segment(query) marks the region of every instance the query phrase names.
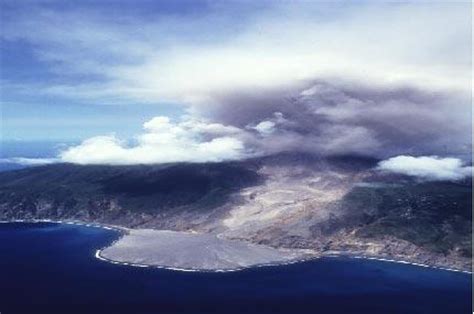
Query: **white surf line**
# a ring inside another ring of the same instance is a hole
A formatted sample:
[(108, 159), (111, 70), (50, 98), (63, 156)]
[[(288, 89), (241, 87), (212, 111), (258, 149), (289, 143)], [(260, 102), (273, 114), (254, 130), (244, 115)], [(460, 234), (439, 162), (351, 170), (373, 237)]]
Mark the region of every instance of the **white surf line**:
[[(249, 266), (227, 269), (204, 269), (182, 268), (173, 267), (160, 265), (142, 264), (127, 262), (123, 262), (101, 257), (100, 252), (104, 249), (97, 250), (95, 255), (98, 259), (115, 264), (130, 266), (135, 267), (154, 268), (188, 272), (234, 272), (253, 268), (270, 267), (289, 265), (318, 259), (324, 257), (335, 258), (342, 257), (346, 257), (355, 259), (376, 260), (378, 261), (396, 263), (410, 265), (427, 268), (470, 274), (472, 275), (472, 272), (464, 270), (450, 268), (430, 265), (402, 260), (397, 260), (379, 257), (354, 255), (336, 254), (336, 253), (328, 255), (321, 255), (299, 259), (290, 260), (283, 262), (274, 262), (257, 264)], [(117, 240), (109, 246), (112, 246)]]
[(387, 262), (394, 263), (410, 265), (420, 267), (435, 269), (449, 271), (454, 272), (458, 272), (472, 275), (474, 273), (473, 272), (465, 270), (458, 269), (439, 266), (430, 265), (416, 262), (412, 262), (404, 260), (396, 260), (387, 258), (370, 256), (353, 255), (347, 254), (348, 255), (340, 254), (332, 254), (323, 257), (346, 257), (354, 259), (376, 260), (377, 261)]
[(106, 258), (100, 255), (102, 249), (98, 249), (100, 250), (96, 250), (95, 257), (100, 260), (109, 263), (117, 265), (121, 265), (128, 266), (144, 268), (155, 268), (173, 270), (183, 271), (190, 272), (197, 272), (200, 270), (189, 269), (185, 269), (169, 267), (157, 265), (151, 265), (135, 263), (118, 261)]
[(97, 223), (84, 222), (71, 220), (62, 220), (42, 219), (16, 219), (12, 220), (1, 220), (0, 223), (49, 223), (62, 224), (73, 225), (84, 226), (88, 227), (99, 228), (107, 230), (112, 230), (122, 232), (126, 232), (131, 229), (124, 227), (120, 226), (112, 225)]
[[(249, 269), (265, 267), (272, 267), (288, 265), (304, 262), (316, 259), (321, 256), (311, 257), (300, 259), (289, 260), (284, 262), (276, 262), (262, 263), (248, 266), (240, 267), (225, 269), (208, 269), (188, 268), (184, 268), (161, 265), (143, 264), (128, 262), (117, 261), (107, 258), (100, 255), (101, 251), (106, 248), (104, 248), (96, 251), (95, 257), (102, 261), (103, 261), (118, 265), (122, 265), (136, 267), (149, 268), (170, 270), (174, 271), (187, 272), (217, 273), (225, 273), (241, 271)], [(109, 245), (112, 246), (113, 244)]]
[[(284, 262), (265, 263), (231, 269), (218, 269), (214, 270), (185, 268), (180, 268), (157, 265), (142, 264), (127, 262), (122, 262), (109, 259), (103, 257), (99, 254), (105, 248), (96, 250), (95, 257), (103, 261), (118, 265), (123, 265), (135, 267), (164, 269), (177, 271), (192, 272), (234, 272), (252, 268), (271, 267), (282, 265), (288, 265), (317, 259), (323, 257), (335, 258), (340, 257), (346, 257), (354, 259), (360, 259), (373, 260), (410, 265), (427, 268), (463, 273), (473, 275), (472, 271), (463, 270), (459, 269), (437, 266), (402, 260), (397, 260), (380, 257), (347, 254), (339, 253), (333, 253), (325, 255), (320, 255), (301, 259), (297, 259)], [(37, 219), (16, 219), (12, 220), (0, 220), (0, 224), (13, 223), (49, 223), (75, 225), (99, 228), (107, 230), (119, 231), (122, 235), (116, 240), (111, 243), (108, 247), (113, 245), (130, 229), (125, 227), (112, 225), (107, 225), (96, 223), (89, 223), (77, 221), (65, 220)]]

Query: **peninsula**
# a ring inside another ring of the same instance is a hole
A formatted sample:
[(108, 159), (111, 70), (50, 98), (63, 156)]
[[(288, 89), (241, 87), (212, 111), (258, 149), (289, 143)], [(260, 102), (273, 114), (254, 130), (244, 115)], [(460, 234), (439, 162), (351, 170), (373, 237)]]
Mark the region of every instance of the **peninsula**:
[(460, 181), (422, 181), (407, 176), (383, 173), (376, 169), (377, 160), (358, 156), (343, 156), (323, 157), (312, 154), (282, 153), (274, 155), (232, 162), (208, 163), (182, 163), (155, 165), (115, 166), (56, 164), (4, 172), (0, 173), (0, 221), (44, 219), (105, 224), (126, 227), (128, 231), (110, 247), (99, 252), (102, 258), (119, 262), (182, 269), (215, 270), (230, 270), (265, 264), (284, 263), (312, 257), (336, 254), (382, 258), (467, 271), (471, 271), (471, 178)]

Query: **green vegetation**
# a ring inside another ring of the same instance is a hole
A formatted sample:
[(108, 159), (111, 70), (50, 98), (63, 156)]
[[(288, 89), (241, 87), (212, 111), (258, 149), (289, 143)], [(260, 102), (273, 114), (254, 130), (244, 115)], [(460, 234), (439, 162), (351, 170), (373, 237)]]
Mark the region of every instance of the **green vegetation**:
[(355, 188), (343, 200), (343, 207), (348, 208), (346, 216), (352, 216), (352, 221), (362, 227), (357, 231), (358, 236), (371, 238), (388, 235), (408, 241), (437, 253), (447, 254), (451, 250), (457, 250), (463, 256), (472, 257), (471, 237), (472, 197), (470, 183), (465, 185), (447, 182), (434, 182), (420, 183), (413, 182), (395, 187), (391, 186), (375, 188)]

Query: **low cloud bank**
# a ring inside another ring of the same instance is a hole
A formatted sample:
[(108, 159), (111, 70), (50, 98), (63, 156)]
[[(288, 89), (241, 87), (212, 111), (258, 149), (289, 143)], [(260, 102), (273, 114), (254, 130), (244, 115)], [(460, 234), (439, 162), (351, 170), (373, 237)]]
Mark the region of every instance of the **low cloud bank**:
[[(232, 94), (215, 95), (214, 100), (203, 104), (196, 104), (190, 107), (187, 115), (175, 122), (164, 116), (156, 117), (143, 124), (143, 133), (130, 140), (119, 139), (114, 135), (103, 135), (90, 138), (61, 152), (57, 157), (56, 161), (83, 164), (107, 164), (118, 165), (181, 162), (214, 162), (242, 159), (255, 156), (268, 155), (286, 151), (306, 152), (325, 156), (343, 154), (359, 154), (373, 156), (382, 160), (394, 156), (381, 164), (381, 169), (433, 179), (456, 179), (464, 176), (465, 170), (460, 160), (452, 158), (424, 157), (409, 157), (418, 156), (462, 157), (466, 161), (471, 155), (471, 123), (469, 115), (470, 98), (466, 94), (443, 91), (432, 92), (411, 88), (379, 86), (368, 87), (354, 82), (317, 81), (308, 83), (303, 86), (292, 86), (273, 89), (237, 91)], [(22, 163), (35, 161), (18, 160)]]
[(16, 164), (26, 166), (36, 166), (49, 164), (56, 163), (62, 161), (57, 158), (35, 158), (17, 157), (14, 157), (10, 158), (0, 158), (0, 163)]
[(380, 162), (378, 168), (380, 170), (396, 173), (419, 177), (427, 180), (431, 180), (435, 181), (440, 180), (459, 180), (471, 176), (473, 169), (471, 166), (465, 166), (461, 160), (456, 158), (441, 158), (437, 156), (425, 156), (417, 157), (401, 155)]
[(77, 146), (71, 147), (59, 154), (59, 159), (63, 162), (68, 162), (80, 164), (105, 164), (120, 165), (177, 162), (215, 162), (243, 158), (246, 153), (243, 142), (237, 137), (241, 130), (237, 128), (216, 123), (211, 123), (189, 118), (174, 124), (168, 117), (160, 116), (146, 122), (143, 126), (145, 132), (137, 137), (133, 144), (121, 140), (114, 135), (99, 136), (87, 139)]

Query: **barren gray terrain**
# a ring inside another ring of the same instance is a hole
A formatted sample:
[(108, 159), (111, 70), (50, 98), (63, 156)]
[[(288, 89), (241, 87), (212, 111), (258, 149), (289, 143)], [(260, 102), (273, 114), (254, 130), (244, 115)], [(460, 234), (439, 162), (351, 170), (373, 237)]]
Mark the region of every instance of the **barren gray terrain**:
[[(471, 229), (472, 207), (471, 180), (429, 182), (381, 172), (376, 169), (377, 161), (356, 156), (327, 158), (298, 153), (282, 154), (236, 162), (200, 164), (174, 164), (155, 166), (82, 166), (61, 164), (0, 173), (0, 220), (35, 219), (71, 220), (109, 224), (130, 228), (130, 234), (102, 253), (104, 257), (119, 261), (179, 268), (225, 269), (245, 267), (256, 264), (280, 262), (301, 257), (299, 249), (306, 250), (313, 256), (332, 254), (360, 255), (415, 262), (429, 265), (467, 270), (471, 270)], [(155, 230), (169, 230), (183, 232), (179, 234)]]
[(231, 270), (245, 268), (257, 265), (272, 263), (283, 263), (303, 258), (307, 254), (302, 250), (277, 249), (265, 246), (252, 244), (247, 242), (223, 239), (211, 234), (198, 234), (194, 233), (147, 229), (131, 230), (117, 242), (101, 251), (100, 256), (104, 258), (119, 262), (156, 266), (179, 269), (212, 270)]

